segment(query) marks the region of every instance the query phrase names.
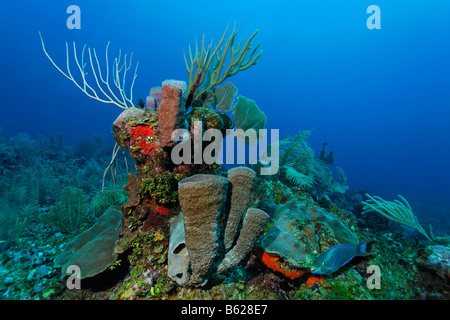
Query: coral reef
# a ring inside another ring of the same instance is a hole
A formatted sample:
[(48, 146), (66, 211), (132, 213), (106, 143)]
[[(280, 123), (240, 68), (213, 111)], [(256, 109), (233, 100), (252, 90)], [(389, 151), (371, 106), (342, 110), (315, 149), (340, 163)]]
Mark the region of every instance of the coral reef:
[(123, 207), (127, 233), (123, 238), (129, 240), (134, 237), (136, 232), (146, 231), (156, 228), (168, 236), (169, 230), (169, 220), (177, 206), (177, 182), (194, 174), (213, 173), (218, 169), (213, 165), (198, 164), (193, 162), (194, 152), (191, 152), (187, 162), (176, 165), (171, 159), (171, 151), (179, 142), (177, 137), (171, 136), (175, 129), (182, 129), (189, 130), (194, 134), (194, 121), (198, 120), (205, 124), (203, 130), (214, 128), (224, 131), (231, 126), (231, 122), (226, 114), (221, 114), (207, 108), (196, 108), (190, 113), (186, 113), (185, 105), (186, 95), (186, 85), (183, 81), (167, 80), (162, 83), (162, 88), (151, 89), (151, 95), (155, 101), (157, 107), (156, 111), (134, 107), (129, 108), (122, 112), (113, 124), (113, 135), (118, 145), (122, 148), (129, 150), (131, 155), (135, 160), (136, 176), (129, 175), (129, 181), (126, 188), (130, 197)]
[[(225, 136), (227, 129), (260, 129), (265, 127), (266, 117), (253, 100), (239, 96), (236, 103), (237, 88), (230, 82), (220, 85), (233, 75), (254, 65), (260, 57), (259, 44), (252, 50), (251, 44), (256, 32), (245, 42), (233, 43), (237, 34), (235, 28), (227, 40), (225, 32), (216, 47), (206, 46), (204, 39), (193, 55), (189, 48), (188, 81), (165, 80), (160, 87), (152, 88), (145, 102), (133, 103), (132, 91), (136, 72), (128, 96), (123, 88), (116, 86), (123, 99), (117, 99), (102, 75), (95, 51), (90, 60), (94, 77), (98, 77), (112, 95), (107, 95), (97, 81), (98, 88), (107, 97), (100, 97), (89, 85), (83, 65), (79, 67), (83, 79), (79, 83), (56, 66), (42, 45), (44, 52), (56, 68), (90, 97), (125, 109), (112, 124), (115, 143), (112, 160), (106, 159), (100, 136), (83, 139), (73, 148), (65, 146), (62, 134), (34, 142), (26, 133), (9, 139), (0, 139), (0, 186), (3, 205), (0, 211), (0, 298), (67, 299), (355, 299), (449, 299), (448, 237), (431, 235), (432, 245), (405, 239), (400, 232), (393, 232), (382, 216), (362, 214), (370, 209), (391, 219), (413, 227), (425, 235), (407, 202), (389, 203), (375, 197), (363, 202), (363, 192), (350, 192), (343, 169), (334, 166), (334, 154), (326, 152), (325, 142), (318, 158), (306, 141), (310, 131), (304, 131), (277, 143), (280, 148), (280, 171), (272, 177), (258, 176), (251, 168), (239, 167), (223, 172), (219, 164), (209, 161), (191, 161), (208, 146), (203, 142), (192, 145), (208, 129), (216, 129)], [(320, 275), (313, 274), (312, 263), (325, 252), (339, 244), (356, 245), (360, 239), (370, 239), (370, 255), (341, 260), (340, 267)], [(82, 290), (68, 290), (65, 284), (65, 272), (70, 264), (81, 268)], [(119, 148), (127, 150), (134, 161), (134, 169), (119, 163)], [(126, 62), (120, 64), (115, 60), (115, 85), (132, 65)], [(374, 267), (381, 269), (381, 283), (371, 287)], [(171, 157), (174, 150), (182, 152), (185, 163), (175, 163)], [(341, 180), (335, 181), (332, 174), (337, 174)], [(116, 184), (124, 185), (123, 189), (115, 189)]]
[[(310, 299), (449, 299), (449, 284), (446, 269), (448, 242), (445, 237), (431, 235), (432, 240), (442, 244), (428, 246), (403, 238), (400, 228), (393, 229), (380, 214), (374, 214), (372, 220), (367, 220), (369, 213), (361, 216), (363, 192), (347, 193), (341, 196), (319, 201), (307, 190), (287, 185), (277, 180), (264, 180), (257, 176), (247, 206), (260, 208), (271, 215), (255, 247), (242, 259), (237, 255), (238, 264), (219, 273), (210, 273), (207, 286), (195, 287), (177, 283), (175, 264), (181, 266), (180, 271), (189, 269), (190, 262), (184, 238), (184, 225), (178, 202), (172, 203), (170, 216), (179, 223), (167, 223), (177, 227), (177, 231), (162, 232), (164, 228), (151, 228), (147, 231), (142, 231), (143, 222), (139, 221), (137, 208), (153, 196), (174, 197), (172, 186), (175, 173), (166, 170), (170, 183), (155, 187), (164, 180), (162, 175), (147, 174), (148, 182), (145, 195), (140, 194), (141, 184), (133, 171), (128, 185), (130, 190), (129, 207), (122, 206), (123, 225), (120, 230), (119, 251), (123, 251), (106, 270), (92, 277), (83, 279), (82, 290), (67, 290), (65, 277), (53, 262), (65, 249), (73, 236), (65, 232), (54, 223), (42, 224), (38, 216), (49, 211), (60, 199), (61, 192), (68, 184), (84, 190), (88, 209), (87, 219), (80, 227), (80, 232), (89, 228), (96, 220), (101, 210), (109, 202), (115, 206), (128, 200), (123, 196), (124, 190), (114, 190), (110, 179), (103, 194), (99, 190), (105, 163), (109, 162), (105, 153), (99, 154), (87, 152), (85, 157), (76, 158), (72, 148), (65, 146), (61, 135), (55, 135), (51, 139), (33, 140), (28, 137), (21, 143), (22, 136), (0, 144), (5, 153), (0, 182), (4, 206), (0, 212), (0, 218), (12, 223), (2, 224), (11, 239), (0, 243), (0, 294), (2, 298), (11, 299)], [(308, 267), (300, 268), (293, 265), (280, 255), (263, 251), (260, 241), (274, 230), (276, 211), (293, 211), (288, 214), (295, 217), (291, 224), (291, 230), (301, 244), (317, 244), (318, 250), (310, 256), (311, 259), (339, 242), (326, 224), (333, 226), (333, 219), (338, 220), (359, 239), (371, 238), (371, 255), (363, 258), (355, 258), (331, 276), (319, 277), (311, 274)], [(244, 240), (247, 235), (256, 235), (253, 231), (247, 233), (244, 227), (247, 214), (241, 220), (231, 249), (225, 253), (224, 236), (232, 194), (228, 193), (223, 218), (219, 221), (222, 234), (218, 259), (214, 267), (225, 266), (227, 261), (232, 261), (231, 252), (240, 251), (241, 243), (249, 244), (253, 241)], [(371, 265), (378, 265), (382, 272), (380, 289), (368, 289), (367, 284), (370, 274), (366, 269)], [(96, 283), (113, 276), (120, 271), (115, 283), (103, 288), (96, 288)], [(31, 147), (39, 151), (38, 159), (26, 156), (21, 148)], [(25, 222), (15, 236), (15, 222)], [(441, 226), (437, 224), (434, 233), (443, 234)], [(8, 157), (17, 159), (13, 167), (8, 161)], [(171, 264), (176, 259), (172, 254), (185, 261)], [(233, 190), (229, 175), (228, 192)], [(145, 110), (141, 115), (149, 116)], [(267, 201), (272, 199), (276, 205)], [(155, 137), (158, 131), (155, 125)], [(122, 167), (126, 176), (126, 168)]]

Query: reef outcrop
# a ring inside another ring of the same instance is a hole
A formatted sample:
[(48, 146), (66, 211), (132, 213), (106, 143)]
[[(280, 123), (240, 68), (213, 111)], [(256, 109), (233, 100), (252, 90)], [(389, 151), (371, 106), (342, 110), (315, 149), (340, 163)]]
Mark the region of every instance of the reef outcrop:
[[(202, 134), (204, 130), (211, 128), (219, 129), (223, 132), (233, 124), (228, 116), (207, 108), (196, 108), (186, 112), (186, 85), (185, 81), (165, 80), (160, 87), (152, 88), (145, 108), (131, 107), (124, 110), (113, 123), (113, 136), (118, 146), (129, 151), (131, 156), (135, 161), (136, 175), (128, 173), (128, 183), (124, 188), (128, 191), (129, 199), (122, 207), (125, 220), (124, 234), (121, 238), (128, 241), (141, 232), (153, 230), (158, 230), (168, 236), (170, 227), (169, 220), (178, 213), (178, 182), (195, 174), (211, 174), (216, 172), (218, 165), (193, 162), (194, 154), (193, 150), (194, 146), (190, 146), (192, 159), (177, 165), (172, 161), (171, 154), (174, 147), (181, 142), (171, 135), (177, 129), (184, 129), (188, 132)], [(200, 132), (194, 132), (193, 127), (194, 120), (202, 121), (203, 128), (199, 128)]]

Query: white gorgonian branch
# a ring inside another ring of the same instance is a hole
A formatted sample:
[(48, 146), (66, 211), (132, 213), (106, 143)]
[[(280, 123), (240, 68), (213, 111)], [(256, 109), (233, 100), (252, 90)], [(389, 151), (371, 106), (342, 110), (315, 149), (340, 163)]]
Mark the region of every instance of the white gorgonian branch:
[[(137, 69), (140, 61), (138, 61), (134, 70), (134, 73), (129, 90), (129, 94), (126, 93), (126, 80), (127, 72), (132, 68), (132, 54), (131, 55), (128, 62), (126, 53), (121, 64), (121, 50), (119, 50), (119, 56), (114, 59), (111, 72), (113, 85), (110, 85), (110, 81), (109, 77), (110, 73), (108, 55), (109, 41), (106, 47), (106, 75), (103, 74), (100, 65), (95, 49), (88, 48), (88, 52), (89, 64), (93, 74), (97, 88), (95, 89), (89, 84), (86, 78), (87, 74), (86, 69), (87, 63), (84, 61), (86, 45), (84, 45), (81, 54), (81, 65), (77, 56), (77, 52), (75, 42), (73, 42), (73, 52), (75, 61), (81, 76), (81, 81), (74, 78), (70, 70), (69, 57), (69, 46), (66, 41), (66, 52), (67, 74), (59, 68), (47, 52), (40, 31), (39, 33), (43, 50), (47, 57), (57, 70), (70, 80), (82, 91), (89, 97), (103, 103), (112, 104), (124, 109), (134, 105), (132, 101), (133, 99), (133, 89), (135, 81), (137, 77)], [(99, 96), (98, 89), (104, 96)]]

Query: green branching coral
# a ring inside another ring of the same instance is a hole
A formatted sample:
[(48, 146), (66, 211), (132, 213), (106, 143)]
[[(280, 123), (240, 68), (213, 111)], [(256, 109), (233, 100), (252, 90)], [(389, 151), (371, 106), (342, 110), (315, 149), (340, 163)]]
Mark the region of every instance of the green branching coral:
[(157, 174), (150, 178), (146, 178), (142, 180), (140, 188), (140, 193), (147, 194), (155, 200), (159, 204), (175, 203), (178, 198), (178, 181), (176, 177), (172, 172), (167, 171), (161, 174)]

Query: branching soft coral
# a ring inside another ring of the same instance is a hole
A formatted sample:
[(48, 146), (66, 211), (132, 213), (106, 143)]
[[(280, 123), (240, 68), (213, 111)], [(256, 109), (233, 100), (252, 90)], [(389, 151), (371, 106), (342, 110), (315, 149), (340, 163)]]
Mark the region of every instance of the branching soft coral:
[[(234, 47), (234, 43), (237, 33), (235, 26), (224, 47), (221, 47), (224, 42), (228, 29), (228, 25), (221, 39), (213, 50), (213, 40), (205, 49), (205, 36), (203, 36), (200, 50), (196, 40), (195, 45), (195, 52), (193, 56), (190, 45), (189, 50), (190, 66), (185, 56), (185, 62), (186, 68), (189, 74), (188, 89), (189, 94), (186, 106), (189, 106), (192, 101), (198, 99), (201, 95), (214, 87), (222, 83), (228, 78), (256, 64), (258, 59), (262, 55), (262, 50), (256, 53), (261, 43), (257, 44), (255, 48), (251, 51), (251, 42), (256, 35), (258, 30), (254, 32), (241, 49), (242, 39)], [(229, 62), (225, 67), (225, 60)]]
[(387, 201), (377, 196), (373, 196), (373, 197), (366, 193), (368, 200), (366, 201), (362, 201), (364, 213), (372, 211), (376, 212), (380, 214), (386, 218), (399, 223), (408, 227), (414, 228), (420, 233), (426, 237), (431, 243), (432, 241), (421, 225), (419, 223), (416, 216), (414, 214), (411, 207), (406, 199), (400, 195), (397, 196), (403, 201), (401, 202), (398, 200), (391, 201)]
[[(100, 102), (108, 104), (113, 104), (123, 109), (134, 106), (133, 99), (133, 88), (137, 75), (137, 68), (140, 62), (137, 62), (128, 95), (126, 93), (126, 85), (127, 71), (130, 70), (132, 63), (132, 53), (127, 60), (127, 54), (124, 55), (122, 63), (121, 60), (121, 51), (119, 51), (119, 55), (116, 59), (115, 57), (111, 71), (109, 65), (108, 55), (109, 41), (106, 47), (106, 73), (102, 72), (98, 58), (95, 49), (87, 48), (90, 68), (94, 79), (97, 87), (88, 83), (85, 56), (86, 45), (83, 46), (80, 57), (81, 63), (78, 60), (75, 42), (73, 42), (73, 55), (80, 74), (81, 79), (75, 79), (71, 72), (69, 64), (69, 48), (66, 41), (66, 57), (67, 71), (65, 72), (60, 68), (56, 64), (47, 52), (40, 31), (39, 34), (43, 51), (47, 57), (56, 69), (72, 82), (89, 97)], [(109, 73), (112, 73), (112, 85), (110, 82)]]

